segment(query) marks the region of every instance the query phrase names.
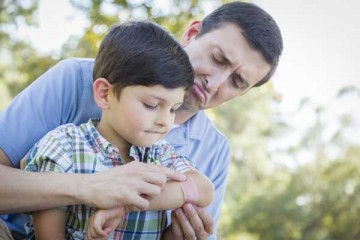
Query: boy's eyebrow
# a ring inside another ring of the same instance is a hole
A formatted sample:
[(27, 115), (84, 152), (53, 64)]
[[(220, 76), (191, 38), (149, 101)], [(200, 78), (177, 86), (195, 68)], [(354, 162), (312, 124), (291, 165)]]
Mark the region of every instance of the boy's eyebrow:
[[(163, 98), (162, 97), (150, 94), (150, 95), (147, 96), (155, 98), (163, 102), (167, 100)], [(174, 105), (179, 105), (183, 104), (183, 100), (182, 102), (175, 103)]]

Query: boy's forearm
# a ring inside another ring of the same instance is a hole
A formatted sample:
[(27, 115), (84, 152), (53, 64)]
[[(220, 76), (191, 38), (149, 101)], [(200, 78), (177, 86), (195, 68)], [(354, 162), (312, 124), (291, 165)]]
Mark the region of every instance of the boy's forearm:
[(67, 213), (58, 209), (49, 209), (44, 211), (32, 212), (33, 222), (36, 238), (38, 240), (46, 240), (50, 239), (55, 240), (61, 240), (65, 239)]
[[(183, 191), (182, 186), (183, 182), (179, 182), (169, 181), (162, 190), (161, 194), (150, 200), (150, 205), (149, 210), (168, 210), (177, 208), (182, 206), (186, 201)], [(188, 176), (186, 181), (193, 181), (197, 189), (198, 193), (198, 201), (194, 203), (196, 205), (200, 207), (205, 207), (211, 203), (214, 197), (215, 192), (214, 187), (210, 180), (209, 180), (203, 175), (196, 171), (190, 171), (184, 174)]]

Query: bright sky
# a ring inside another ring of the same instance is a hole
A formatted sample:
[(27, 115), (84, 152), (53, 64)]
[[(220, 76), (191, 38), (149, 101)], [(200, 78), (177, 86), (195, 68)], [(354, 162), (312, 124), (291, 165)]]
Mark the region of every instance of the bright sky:
[[(313, 116), (307, 113), (296, 115), (296, 119), (291, 119), (290, 115), (296, 110), (300, 100), (308, 96), (316, 103), (332, 109), (334, 115), (350, 111), (356, 119), (357, 130), (360, 130), (360, 115), (358, 111), (360, 104), (360, 96), (353, 95), (350, 100), (340, 101), (335, 101), (337, 91), (341, 86), (353, 85), (360, 89), (360, 78), (358, 72), (360, 68), (360, 0), (348, 0), (344, 1), (332, 0), (255, 0), (254, 2), (262, 7), (272, 15), (281, 28), (284, 41), (284, 51), (276, 74), (273, 80), (276, 91), (282, 94), (283, 98), (281, 105), (282, 111), (289, 114), (289, 120), (300, 128), (307, 122), (313, 121)], [(60, 0), (47, 1), (40, 0), (40, 7), (38, 15), (39, 28), (20, 31), (23, 36), (30, 38), (34, 46), (44, 52), (51, 51), (56, 52), (72, 34), (81, 34), (87, 23), (82, 14), (74, 10), (68, 1)], [(214, 6), (208, 5), (206, 10), (211, 11)]]

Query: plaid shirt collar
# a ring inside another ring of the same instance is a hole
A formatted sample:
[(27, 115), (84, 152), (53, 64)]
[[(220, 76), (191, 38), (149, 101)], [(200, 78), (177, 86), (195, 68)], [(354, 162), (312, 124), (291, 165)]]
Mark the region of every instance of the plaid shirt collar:
[[(95, 140), (96, 144), (92, 145), (93, 150), (96, 154), (98, 151), (98, 149), (106, 155), (112, 154), (119, 154), (118, 148), (103, 137), (99, 132), (96, 127), (97, 127), (101, 119), (90, 119), (87, 124), (83, 124), (80, 126), (84, 132), (88, 132), (89, 136), (88, 141), (92, 141), (91, 139)], [(148, 163), (156, 161), (163, 150), (163, 149), (166, 144), (165, 140), (160, 140), (152, 145), (151, 147), (140, 147), (132, 145), (130, 149), (129, 155), (136, 161)], [(98, 148), (95, 148), (97, 144)]]

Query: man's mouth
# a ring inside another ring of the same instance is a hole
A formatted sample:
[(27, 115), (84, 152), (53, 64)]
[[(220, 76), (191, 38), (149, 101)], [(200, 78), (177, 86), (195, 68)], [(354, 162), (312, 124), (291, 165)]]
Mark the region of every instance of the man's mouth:
[(207, 100), (207, 94), (201, 85), (195, 82), (193, 88), (192, 87), (192, 92), (197, 96), (202, 104), (205, 104)]

